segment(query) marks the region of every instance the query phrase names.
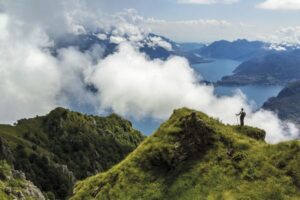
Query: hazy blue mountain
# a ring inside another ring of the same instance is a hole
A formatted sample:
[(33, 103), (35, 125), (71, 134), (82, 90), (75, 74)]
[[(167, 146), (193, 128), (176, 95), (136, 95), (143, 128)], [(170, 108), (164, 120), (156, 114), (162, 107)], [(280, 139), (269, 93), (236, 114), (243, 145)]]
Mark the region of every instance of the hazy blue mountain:
[(300, 81), (297, 81), (290, 84), (286, 87), (279, 93), (277, 97), (270, 98), (267, 102), (264, 103), (263, 108), (277, 112), (280, 118), (286, 120), (290, 120), (300, 125), (300, 103), (299, 105), (300, 99)]
[[(195, 53), (191, 52), (184, 51), (181, 47), (181, 45), (167, 38), (150, 33), (144, 39), (139, 42), (140, 51), (147, 54), (149, 58), (154, 59), (158, 58), (164, 60), (174, 55), (186, 57), (192, 64), (205, 62), (205, 59)], [(55, 45), (53, 49), (51, 49), (53, 54), (56, 56), (59, 49), (70, 47), (74, 47), (78, 48), (81, 52), (89, 51), (93, 51), (98, 46), (103, 50), (99, 52), (98, 51), (99, 57), (105, 57), (110, 54), (116, 51), (118, 44), (111, 41), (110, 39), (111, 35), (102, 33), (103, 38), (99, 37), (98, 35), (93, 33), (88, 34), (74, 35), (66, 35), (60, 38), (55, 41)], [(166, 47), (159, 44), (170, 45)], [(159, 42), (156, 41), (158, 38)]]
[(220, 83), (222, 84), (233, 85), (258, 84), (285, 84), (300, 79), (300, 49), (290, 51), (282, 51), (259, 57), (254, 58), (244, 62), (235, 69), (233, 75), (224, 77)]
[(259, 41), (249, 41), (245, 39), (240, 39), (232, 42), (224, 40), (222, 40), (214, 42), (209, 45), (197, 50), (194, 50), (194, 52), (206, 57), (224, 59), (230, 59), (242, 61), (255, 57), (259, 55), (263, 55), (270, 51), (269, 47), (268, 49), (269, 44)]
[(201, 43), (185, 42), (183, 43), (178, 43), (178, 48), (182, 51), (187, 52), (199, 49), (205, 46), (205, 44)]

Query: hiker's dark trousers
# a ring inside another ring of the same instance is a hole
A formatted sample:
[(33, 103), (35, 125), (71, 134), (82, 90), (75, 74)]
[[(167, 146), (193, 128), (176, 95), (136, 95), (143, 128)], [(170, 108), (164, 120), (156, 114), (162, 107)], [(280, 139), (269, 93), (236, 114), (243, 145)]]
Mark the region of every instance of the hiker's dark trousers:
[(244, 126), (244, 118), (242, 117), (240, 117), (240, 125), (243, 126)]

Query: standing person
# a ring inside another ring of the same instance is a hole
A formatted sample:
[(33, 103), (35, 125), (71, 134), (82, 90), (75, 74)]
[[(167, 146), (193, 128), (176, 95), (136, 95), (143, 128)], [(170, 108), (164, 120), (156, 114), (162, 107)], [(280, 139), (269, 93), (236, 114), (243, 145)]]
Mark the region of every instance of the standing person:
[(246, 113), (242, 107), (240, 113), (239, 113), (235, 115), (240, 116), (240, 126), (244, 126), (244, 119), (246, 115)]

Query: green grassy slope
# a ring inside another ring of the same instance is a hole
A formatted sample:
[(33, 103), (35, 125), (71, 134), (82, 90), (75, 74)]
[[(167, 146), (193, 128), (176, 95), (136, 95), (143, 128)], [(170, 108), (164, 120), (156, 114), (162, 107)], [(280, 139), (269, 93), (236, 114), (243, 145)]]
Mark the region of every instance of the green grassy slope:
[(107, 117), (88, 116), (61, 108), (57, 108), (45, 116), (19, 120), (14, 126), (4, 125), (0, 125), (0, 150), (1, 148), (0, 157), (12, 163), (16, 169), (25, 172), (27, 178), (40, 188), (44, 192), (57, 199), (65, 199), (72, 190), (73, 185), (76, 180), (82, 179), (102, 171), (106, 170), (121, 160), (137, 146), (145, 138), (141, 133), (133, 129), (131, 123), (113, 114)]
[(104, 173), (100, 173), (76, 184), (72, 200), (99, 199), (105, 200), (110, 199), (128, 200), (133, 199), (166, 199), (179, 200), (226, 199), (231, 200), (235, 199), (248, 200), (277, 200), (300, 199), (300, 144), (296, 141), (271, 145), (264, 143), (265, 132), (256, 128), (231, 126), (223, 124), (214, 119), (209, 117), (202, 113), (196, 112), (197, 117), (193, 118), (192, 114), (194, 111), (184, 108), (175, 111), (169, 120), (163, 124), (154, 134), (147, 139), (123, 161)]

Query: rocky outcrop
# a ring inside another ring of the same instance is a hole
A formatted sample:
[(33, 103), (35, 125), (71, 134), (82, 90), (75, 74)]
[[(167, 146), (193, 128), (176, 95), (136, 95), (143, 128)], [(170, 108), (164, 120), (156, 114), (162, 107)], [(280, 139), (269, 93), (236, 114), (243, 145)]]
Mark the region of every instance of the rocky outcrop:
[(30, 199), (37, 200), (44, 200), (46, 199), (43, 194), (38, 187), (35, 186), (32, 182), (27, 180), (24, 173), (20, 171), (12, 169), (7, 163), (7, 162), (2, 160), (1, 162), (0, 160), (0, 175), (1, 173), (0, 180), (0, 192), (2, 200), (9, 199), (26, 200)]

